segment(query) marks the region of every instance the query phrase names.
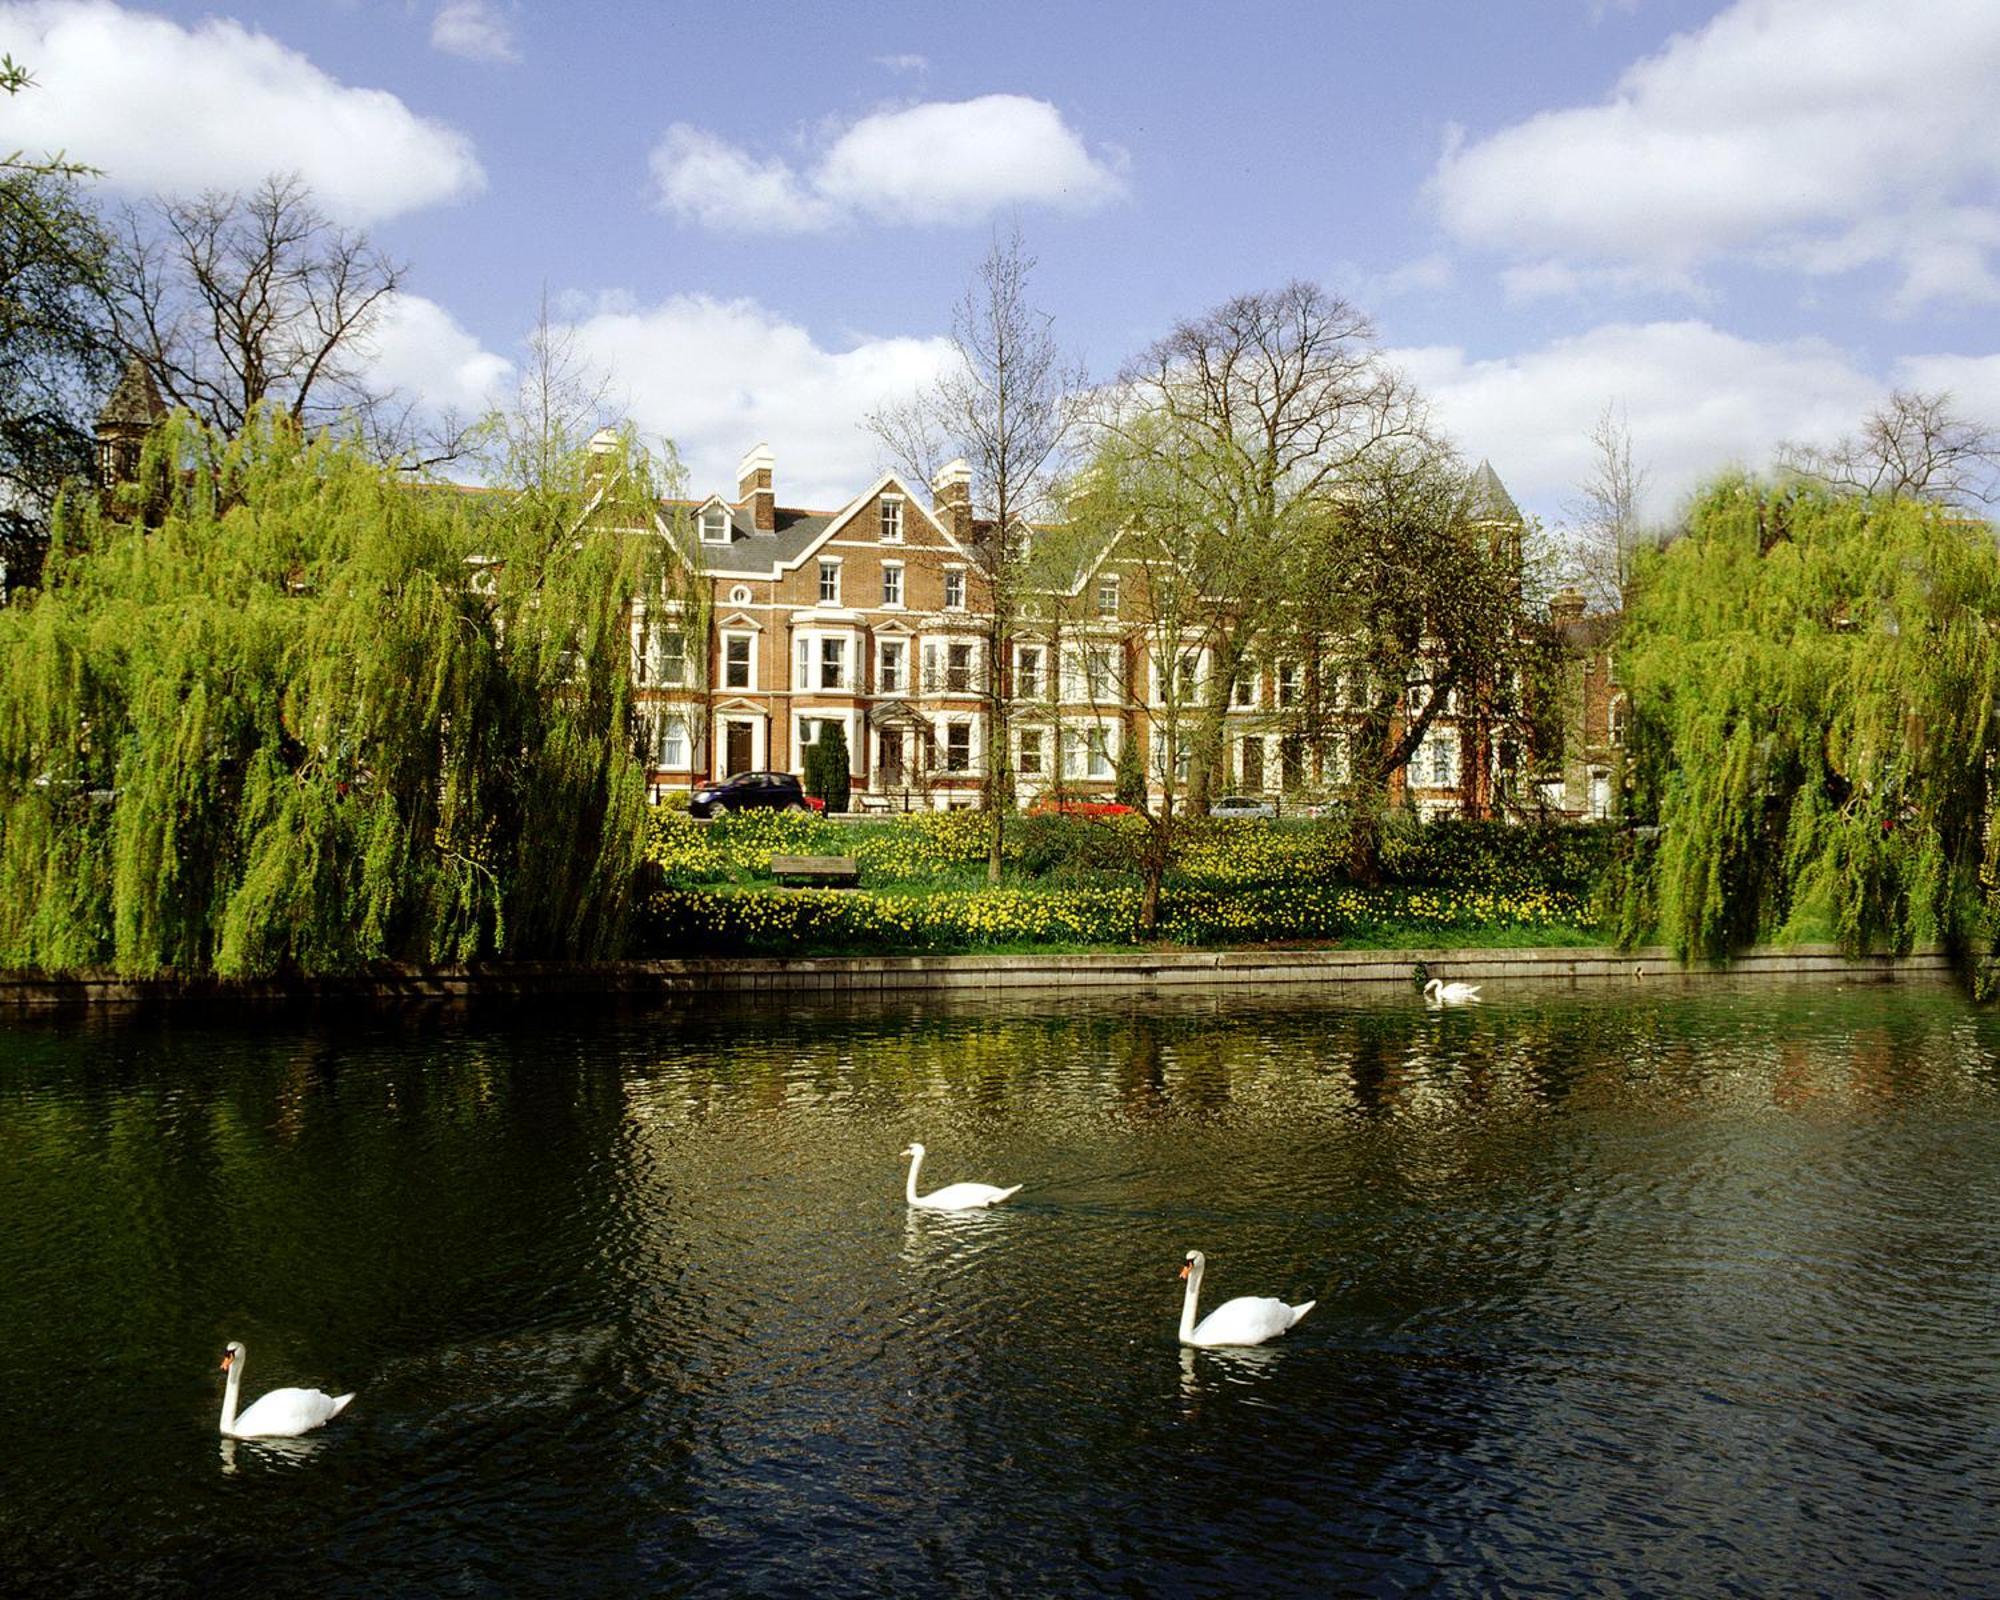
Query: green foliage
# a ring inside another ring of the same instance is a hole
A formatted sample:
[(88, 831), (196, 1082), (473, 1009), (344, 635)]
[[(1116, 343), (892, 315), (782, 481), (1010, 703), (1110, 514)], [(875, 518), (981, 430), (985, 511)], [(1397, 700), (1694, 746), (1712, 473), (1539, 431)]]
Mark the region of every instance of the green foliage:
[(0, 553), (10, 588), (35, 582), (57, 493), (67, 480), (90, 478), (93, 452), (93, 418), (114, 367), (100, 294), (107, 243), (75, 175), (14, 164), (0, 167)]
[(1147, 803), (1147, 782), (1143, 758), (1140, 754), (1138, 740), (1128, 735), (1122, 742), (1115, 775), (1115, 798), (1117, 803), (1129, 806), (1138, 811), (1145, 811)]
[(268, 411), (229, 441), (177, 419), (150, 443), (142, 471), (156, 516), (151, 526), (116, 519), (87, 499), (61, 513), (43, 592), (0, 616), (0, 966), (236, 975), (353, 970), (375, 961), (438, 962), (501, 956), (603, 958), (621, 952), (644, 835), (644, 781), (629, 752), (627, 606), (644, 577), (650, 542), (615, 530), (648, 526), (652, 499), (644, 462), (629, 452), (568, 462), (564, 470), (491, 497), (409, 484), (342, 443), (309, 439)]
[(1560, 895), (1388, 888), (1366, 889), (1319, 884), (1249, 891), (1170, 888), (1161, 901), (1158, 928), (1149, 935), (1141, 924), (1142, 890), (1136, 886), (1057, 890), (1009, 888), (903, 894), (818, 889), (767, 891), (679, 889), (657, 893), (648, 904), (647, 946), (661, 954), (683, 956), (796, 953), (808, 950), (917, 952), (1025, 945), (1131, 945), (1155, 936), (1186, 945), (1308, 939), (1371, 943), (1393, 934), (1428, 943), (1445, 937), (1490, 935), (1497, 928), (1527, 935), (1574, 935), (1585, 914), (1579, 901)]
[(830, 720), (822, 724), (819, 739), (807, 751), (807, 790), (824, 799), (830, 812), (845, 813), (850, 803), (850, 757), (843, 724)]
[(1687, 534), (1641, 566), (1619, 658), (1631, 701), (1626, 820), (1648, 831), (1622, 845), (1613, 872), (1620, 934), (1636, 939), (1655, 927), (1685, 956), (1715, 958), (1752, 941), (1829, 928), (1848, 949), (1903, 949), (1934, 937), (1991, 951), (1990, 916), (1981, 887), (1993, 712), (2000, 673), (1993, 623), (2000, 614), (2000, 563), (1992, 529), (1917, 503), (1838, 498), (1731, 481), (1712, 490), (1695, 508)]
[[(970, 811), (918, 813), (877, 824), (753, 811), (704, 822), (656, 810), (646, 853), (665, 885), (649, 902), (645, 947), (660, 953), (719, 954), (813, 949), (904, 951), (1133, 943), (1156, 936), (1187, 944), (1323, 938), (1377, 944), (1396, 940), (1579, 939), (1588, 935), (1594, 867), (1603, 859), (1608, 831), (1602, 828), (1527, 830), (1499, 824), (1455, 824), (1396, 832), (1386, 854), (1408, 881), (1366, 891), (1341, 884), (1349, 841), (1340, 825), (1189, 819), (1182, 852), (1165, 884), (1153, 933), (1144, 930), (1142, 853), (1153, 832), (1143, 818), (1088, 819), (1038, 814), (1018, 819), (1008, 835), (1009, 887), (973, 890), (972, 869), (985, 857), (987, 818)], [(869, 893), (772, 890), (767, 866), (773, 854), (853, 854), (872, 889)]]

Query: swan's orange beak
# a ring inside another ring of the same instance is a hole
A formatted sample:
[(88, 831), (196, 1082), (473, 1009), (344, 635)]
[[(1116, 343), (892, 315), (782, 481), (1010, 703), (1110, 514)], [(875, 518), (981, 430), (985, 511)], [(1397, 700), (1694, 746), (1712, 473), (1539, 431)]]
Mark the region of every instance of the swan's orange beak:
[(1178, 1275), (1180, 1279), (1184, 1280), (1188, 1278), (1191, 1270), (1190, 1265), (1184, 1264)]
[(225, 1351), (219, 1365), (219, 1370), (226, 1372), (230, 1370), (233, 1362), (233, 1352)]

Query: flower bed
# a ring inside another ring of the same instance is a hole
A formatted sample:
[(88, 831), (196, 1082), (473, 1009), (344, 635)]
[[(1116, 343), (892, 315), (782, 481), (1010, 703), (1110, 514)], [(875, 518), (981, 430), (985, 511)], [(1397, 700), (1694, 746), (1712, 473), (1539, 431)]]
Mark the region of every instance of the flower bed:
[[(812, 950), (927, 952), (969, 950), (1005, 945), (1129, 945), (1141, 942), (1137, 889), (942, 891), (908, 894), (808, 889), (789, 891), (726, 888), (660, 891), (648, 902), (648, 944), (656, 954), (683, 956), (796, 953)], [(1179, 889), (1163, 896), (1158, 937), (1178, 944), (1251, 943), (1290, 939), (1370, 941), (1393, 929), (1426, 939), (1475, 930), (1559, 931), (1587, 925), (1587, 909), (1577, 897), (1562, 894), (1355, 888), (1322, 885), (1231, 892)]]

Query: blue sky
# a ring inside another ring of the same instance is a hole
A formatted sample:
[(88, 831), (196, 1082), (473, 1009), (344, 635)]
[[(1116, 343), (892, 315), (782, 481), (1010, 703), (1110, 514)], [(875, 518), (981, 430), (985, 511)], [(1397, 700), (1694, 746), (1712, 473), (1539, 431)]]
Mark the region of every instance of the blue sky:
[(1993, 0), (1381, 0), (1377, 3), (841, 3), (553, 5), (523, 0), (247, 0), (120, 6), (109, 0), (0, 0), (0, 45), (35, 69), (40, 87), (0, 108), (0, 144), (60, 147), (104, 169), (106, 197), (243, 185), (273, 167), (301, 170), (328, 206), (413, 266), (407, 294), (378, 340), (381, 373), (436, 403), (471, 408), (502, 393), (544, 291), (646, 431), (676, 439), (698, 489), (729, 486), (740, 454), (768, 439), (786, 501), (833, 504), (865, 484), (877, 457), (857, 418), (935, 371), (952, 307), (995, 228), (1018, 222), (1039, 261), (1036, 290), (1062, 338), (1102, 377), (1172, 324), (1234, 293), (1311, 277), (1364, 306), (1469, 457), (1489, 456), (1525, 506), (1556, 522), (1588, 467), (1587, 432), (1607, 402), (1622, 408), (1662, 516), (1693, 483), (1733, 462), (1761, 466), (1779, 438), (1829, 439), (1899, 385), (1952, 388), (1964, 410), (2000, 425), (1999, 5)]

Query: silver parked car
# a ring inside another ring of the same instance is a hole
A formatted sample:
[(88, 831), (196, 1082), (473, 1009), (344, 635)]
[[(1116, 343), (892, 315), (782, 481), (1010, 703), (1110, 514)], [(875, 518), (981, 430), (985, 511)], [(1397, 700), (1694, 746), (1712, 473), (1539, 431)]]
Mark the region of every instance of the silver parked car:
[(1235, 795), (1222, 797), (1209, 804), (1210, 817), (1244, 820), (1274, 820), (1278, 814), (1276, 802), (1259, 797)]

